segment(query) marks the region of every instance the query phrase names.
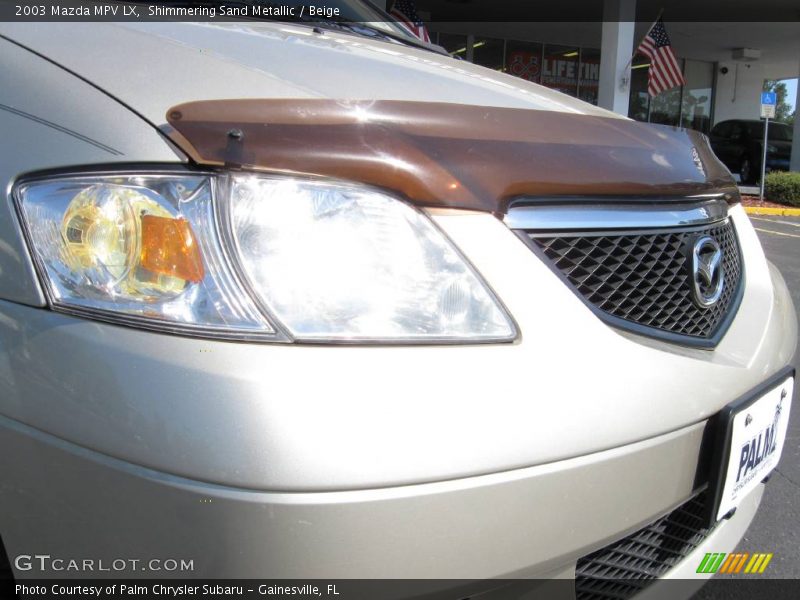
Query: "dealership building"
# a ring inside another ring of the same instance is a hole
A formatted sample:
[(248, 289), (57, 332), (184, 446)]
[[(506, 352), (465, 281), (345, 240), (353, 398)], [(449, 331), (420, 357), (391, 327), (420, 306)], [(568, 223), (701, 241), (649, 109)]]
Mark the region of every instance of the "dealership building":
[[(631, 56), (659, 13), (656, 3), (644, 0), (575, 0), (568, 5), (574, 21), (528, 21), (531, 3), (516, 3), (527, 8), (515, 11), (509, 4), (494, 11), (498, 19), (508, 17), (509, 21), (443, 21), (441, 15), (463, 15), (463, 19), (492, 13), (495, 3), (479, 0), (435, 0), (418, 2), (421, 18), (432, 17), (429, 27), (432, 39), (457, 57), (550, 87), (641, 121), (691, 128), (708, 133), (715, 124), (728, 119), (759, 119), (762, 81), (797, 78), (800, 74), (800, 5), (794, 0), (766, 0), (736, 4), (720, 0), (697, 0), (702, 9), (698, 16), (718, 14), (733, 20), (739, 15), (748, 21), (693, 21), (685, 2), (681, 7), (670, 2), (662, 16), (686, 83), (651, 98), (647, 91), (649, 59), (641, 55)], [(791, 167), (800, 172), (800, 144), (794, 144)], [(795, 120), (794, 139), (800, 139), (800, 120)], [(753, 19), (762, 16), (780, 18), (779, 22)], [(731, 13), (731, 6), (739, 7), (739, 13)]]

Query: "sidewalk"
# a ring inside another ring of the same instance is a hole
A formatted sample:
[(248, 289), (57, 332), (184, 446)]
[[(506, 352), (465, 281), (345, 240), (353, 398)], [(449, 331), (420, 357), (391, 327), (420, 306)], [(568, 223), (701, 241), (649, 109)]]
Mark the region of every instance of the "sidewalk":
[(742, 205), (744, 206), (746, 213), (754, 215), (789, 216), (800, 216), (800, 208), (787, 206), (767, 201), (760, 201), (758, 198), (760, 192), (760, 188), (756, 186), (745, 186), (739, 185), (739, 189), (742, 199)]
[(766, 215), (777, 216), (787, 216), (800, 217), (800, 208), (792, 208), (788, 207), (784, 208), (764, 207), (748, 206), (745, 205), (744, 207), (746, 214), (768, 216)]

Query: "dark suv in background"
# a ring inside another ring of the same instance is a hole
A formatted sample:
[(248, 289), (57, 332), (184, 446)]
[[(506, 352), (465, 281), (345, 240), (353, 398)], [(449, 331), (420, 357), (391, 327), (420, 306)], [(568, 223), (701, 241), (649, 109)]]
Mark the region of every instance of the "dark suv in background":
[[(738, 173), (742, 183), (753, 183), (760, 177), (763, 152), (764, 122), (759, 120), (729, 120), (718, 123), (712, 130), (710, 136), (711, 145), (718, 158), (734, 173)], [(771, 122), (769, 126), (766, 170), (788, 170), (790, 158), (793, 133), (791, 126), (781, 123)]]

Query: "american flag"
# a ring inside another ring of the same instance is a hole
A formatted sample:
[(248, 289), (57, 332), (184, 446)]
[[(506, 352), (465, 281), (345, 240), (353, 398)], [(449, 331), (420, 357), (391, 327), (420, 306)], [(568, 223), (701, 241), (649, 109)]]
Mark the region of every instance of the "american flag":
[(413, 0), (395, 0), (389, 12), (391, 16), (397, 19), (399, 24), (423, 41), (429, 43), (430, 39), (429, 33), (425, 25), (419, 18)]
[(648, 92), (653, 98), (664, 91), (680, 85), (685, 85), (685, 81), (669, 40), (663, 21), (659, 19), (651, 28), (638, 48), (637, 52), (644, 55), (650, 59), (650, 65), (648, 75)]

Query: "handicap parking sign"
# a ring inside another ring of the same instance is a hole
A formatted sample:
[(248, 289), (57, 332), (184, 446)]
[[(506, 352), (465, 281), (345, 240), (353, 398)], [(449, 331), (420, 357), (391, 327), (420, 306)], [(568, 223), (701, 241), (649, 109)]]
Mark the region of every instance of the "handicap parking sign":
[(775, 113), (777, 101), (777, 94), (774, 92), (761, 92), (761, 118), (775, 118)]

